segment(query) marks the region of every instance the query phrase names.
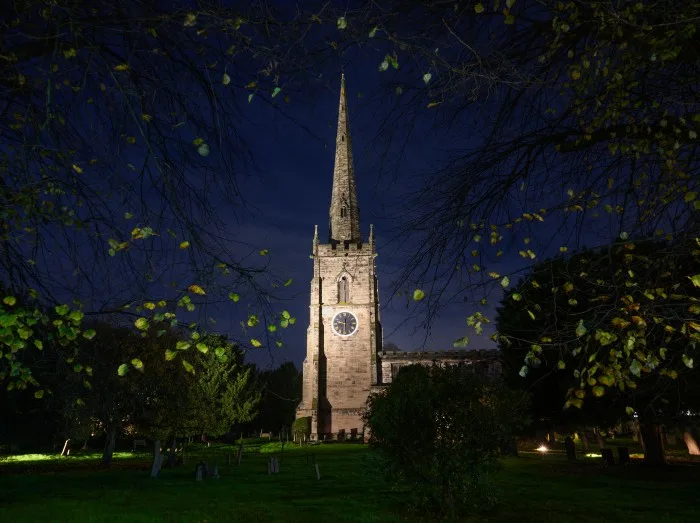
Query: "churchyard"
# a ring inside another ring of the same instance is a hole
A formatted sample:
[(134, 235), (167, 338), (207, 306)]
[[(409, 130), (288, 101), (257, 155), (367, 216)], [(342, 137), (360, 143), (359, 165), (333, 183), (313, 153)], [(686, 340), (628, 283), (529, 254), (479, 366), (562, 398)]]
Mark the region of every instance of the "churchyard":
[[(108, 469), (99, 468), (100, 454), (77, 454), (66, 458), (43, 454), (4, 456), (0, 462), (0, 520), (11, 522), (195, 522), (342, 521), (365, 522), (424, 521), (404, 509), (410, 489), (395, 489), (385, 483), (376, 465), (375, 452), (363, 444), (327, 444), (302, 447), (286, 444), (282, 456), (279, 442), (247, 441), (241, 464), (236, 465), (236, 445), (190, 445), (183, 464), (162, 470), (157, 480), (150, 477), (150, 453), (120, 452)], [(641, 451), (632, 441), (614, 440), (609, 445), (628, 445), (633, 459), (630, 465), (603, 468), (597, 447), (592, 444), (588, 458), (578, 446), (578, 460), (573, 464), (566, 461), (562, 443), (554, 445), (546, 454), (538, 453), (530, 443), (522, 445), (519, 458), (506, 458), (494, 478), (502, 502), (493, 510), (476, 514), (465, 521), (572, 522), (630, 521), (639, 522), (687, 522), (698, 520), (697, 486), (700, 479), (700, 460), (688, 457), (681, 445), (667, 449), (671, 465), (661, 470), (644, 467), (637, 456)], [(211, 474), (216, 464), (220, 478), (207, 477), (197, 480), (196, 466), (205, 461)], [(268, 468), (271, 456), (278, 458), (279, 472), (273, 475)]]

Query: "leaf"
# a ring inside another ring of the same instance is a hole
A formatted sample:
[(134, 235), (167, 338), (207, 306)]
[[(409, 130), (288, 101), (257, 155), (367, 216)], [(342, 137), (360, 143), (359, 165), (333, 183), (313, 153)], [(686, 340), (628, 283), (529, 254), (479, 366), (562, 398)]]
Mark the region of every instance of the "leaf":
[(347, 21), (345, 17), (339, 17), (337, 20), (337, 27), (339, 30), (343, 30), (347, 28)]
[(425, 74), (424, 74), (422, 78), (423, 78), (424, 83), (427, 84), (429, 83), (432, 77), (431, 73), (427, 73)]
[(141, 317), (136, 320), (134, 324), (137, 329), (144, 331), (148, 330), (149, 326), (149, 321), (145, 318)]
[(633, 360), (629, 367), (629, 371), (635, 376), (640, 378), (641, 366), (639, 362), (637, 359)]
[(43, 343), (41, 340), (35, 339), (34, 342), (34, 344), (38, 350), (43, 350)]
[(276, 332), (277, 328), (278, 327), (274, 324), (271, 324), (267, 326), (269, 332)]
[(114, 67), (115, 72), (116, 71), (127, 71), (129, 68), (128, 64), (119, 64)]
[(506, 288), (510, 283), (510, 279), (507, 277), (509, 276), (504, 276), (501, 281), (500, 283), (503, 288)]
[(700, 287), (700, 274), (695, 274), (697, 275), (689, 276), (688, 277), (692, 283), (695, 287)]
[(474, 11), (478, 14), (480, 14), (484, 11), (484, 7), (482, 3), (477, 3), (474, 7)]
[(694, 364), (693, 358), (690, 358), (688, 355), (684, 354), (683, 353), (682, 360), (683, 362), (688, 368), (692, 369)]
[(133, 218), (133, 214), (129, 212), (125, 212), (124, 217), (124, 218), (128, 220), (129, 219)]
[(254, 96), (254, 93), (250, 93), (247, 98), (248, 103), (250, 103), (252, 100)]
[(233, 302), (237, 302), (240, 300), (240, 296), (236, 293), (231, 292), (231, 293), (228, 294), (229, 300), (230, 298)]
[(250, 340), (251, 344), (253, 347), (258, 348), (262, 346), (262, 343), (258, 340), (253, 338), (253, 339)]
[(425, 295), (424, 291), (420, 289), (415, 289), (413, 293), (413, 297), (414, 301), (421, 301), (423, 298), (424, 300)]
[(83, 169), (77, 165), (76, 164), (72, 164), (72, 167), (75, 172), (79, 174), (83, 173)]
[(196, 348), (202, 353), (206, 354), (209, 350), (209, 346), (206, 343), (200, 342), (196, 344)]
[(222, 84), (225, 85), (229, 85), (231, 81), (231, 80), (230, 76), (226, 73), (224, 73), (222, 77)]
[(283, 310), (281, 314), (282, 318), (289, 320), (291, 317), (290, 313), (286, 310)]
[(624, 408), (627, 415), (631, 416), (633, 415), (635, 411), (633, 407), (629, 406), (628, 406)]
[(623, 240), (627, 240), (629, 236), (629, 234), (628, 233), (623, 231), (623, 232), (620, 233), (619, 238)]
[(16, 299), (14, 296), (5, 296), (2, 302), (9, 306), (13, 306), (15, 305), (17, 300)]
[(529, 370), (527, 366), (523, 365), (525, 366), (522, 366), (519, 372), (519, 375), (524, 378), (526, 377)]
[(564, 361), (563, 360), (559, 360), (557, 364), (557, 368), (560, 370), (562, 370), (566, 368), (566, 365)]
[(119, 376), (124, 376), (129, 370), (129, 368), (127, 364), (121, 364), (118, 368), (117, 372)]
[(204, 157), (208, 156), (210, 152), (210, 148), (207, 144), (203, 144), (198, 147), (197, 151), (200, 155)]
[(513, 293), (511, 296), (511, 298), (515, 301), (521, 301), (522, 299), (522, 298), (521, 294), (517, 293)]
[(534, 313), (532, 311), (528, 310), (527, 311), (527, 312), (532, 320), (535, 320), (536, 319)]
[(508, 9), (511, 9), (515, 3), (516, 0), (506, 0), (506, 5)]
[(268, 249), (264, 249), (259, 252), (260, 256), (264, 256), (268, 255), (269, 252)]
[(188, 287), (188, 291), (198, 295), (205, 295), (206, 293), (204, 289), (200, 286), (196, 284), (193, 284)]
[(96, 331), (93, 329), (89, 329), (85, 331), (82, 333), (83, 337), (89, 340), (93, 339), (96, 335)]
[(515, 17), (511, 14), (509, 14), (505, 17), (504, 22), (505, 24), (509, 25), (514, 24), (515, 20)]
[(56, 306), (55, 309), (56, 313), (60, 316), (65, 316), (69, 311), (69, 306), (64, 304), (65, 305)]
[(34, 393), (34, 397), (38, 399), (39, 399), (43, 398), (44, 394), (44, 390), (38, 390)]
[(291, 279), (290, 277), (284, 284), (285, 287), (287, 287), (291, 285), (293, 281), (292, 277)]
[(131, 362), (132, 366), (136, 369), (143, 372), (144, 366), (143, 362), (139, 359), (135, 358), (131, 360)]
[(250, 315), (247, 321), (247, 325), (250, 327), (255, 327), (259, 322), (257, 315)]
[(184, 241), (179, 244), (180, 249), (187, 249), (190, 245), (189, 241)]
[(389, 63), (387, 59), (385, 58), (380, 64), (378, 70), (381, 72), (383, 72), (387, 70), (389, 66)]
[(604, 387), (600, 386), (595, 386), (592, 388), (592, 392), (595, 397), (601, 397), (605, 394), (605, 390)]
[(697, 196), (696, 192), (687, 192), (684, 196), (684, 201), (688, 203), (689, 203), (695, 200)]
[(195, 371), (193, 365), (188, 362), (189, 361), (183, 359), (182, 362), (183, 366), (187, 372), (188, 372), (194, 375), (195, 373)]
[(272, 92), (272, 98), (276, 97), (281, 91), (281, 88), (276, 86)]
[(580, 337), (586, 334), (587, 330), (584, 324), (584, 320), (580, 320), (577, 326), (575, 331), (577, 336)]
[(182, 340), (180, 340), (176, 342), (176, 349), (179, 350), (187, 350), (190, 348), (191, 344), (189, 342)]
[(166, 361), (170, 361), (177, 357), (178, 353), (177, 351), (169, 349), (165, 349), (165, 357)]
[(430, 109), (436, 107), (442, 103), (440, 102), (430, 102), (426, 107)]
[(458, 348), (462, 348), (467, 346), (468, 345), (470, 340), (467, 336), (464, 336), (454, 341), (453, 346)]
[(374, 38), (378, 29), (378, 27), (376, 26), (372, 28), (368, 34), (369, 39), (370, 38)]

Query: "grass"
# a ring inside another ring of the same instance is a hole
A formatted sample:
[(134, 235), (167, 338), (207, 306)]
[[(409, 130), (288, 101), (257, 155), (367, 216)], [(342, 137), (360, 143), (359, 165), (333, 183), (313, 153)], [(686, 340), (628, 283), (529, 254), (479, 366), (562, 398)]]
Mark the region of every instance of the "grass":
[[(110, 470), (99, 469), (99, 455), (53, 459), (0, 461), (0, 521), (25, 522), (230, 522), (294, 522), (323, 521), (381, 522), (422, 521), (405, 513), (405, 500), (411, 493), (392, 490), (383, 482), (374, 468), (372, 451), (363, 445), (324, 445), (301, 449), (286, 447), (279, 475), (267, 476), (268, 446), (250, 446), (241, 466), (227, 464), (227, 453), (235, 454), (235, 446), (200, 448), (199, 455), (190, 455), (186, 465), (162, 471), (160, 479), (150, 479), (148, 454), (118, 456)], [(697, 498), (700, 468), (694, 463), (675, 464), (666, 470), (652, 470), (635, 463), (629, 466), (603, 469), (598, 459), (582, 459), (581, 463), (569, 464), (559, 455), (538, 456), (524, 453), (521, 458), (505, 459), (503, 469), (496, 477), (503, 503), (491, 513), (475, 516), (472, 521), (516, 522), (521, 523), (546, 521), (579, 523), (609, 521), (622, 522), (694, 522), (700, 520)], [(194, 481), (195, 462), (200, 459), (218, 461), (221, 480)], [(311, 465), (313, 459), (318, 463), (322, 477), (318, 482)]]

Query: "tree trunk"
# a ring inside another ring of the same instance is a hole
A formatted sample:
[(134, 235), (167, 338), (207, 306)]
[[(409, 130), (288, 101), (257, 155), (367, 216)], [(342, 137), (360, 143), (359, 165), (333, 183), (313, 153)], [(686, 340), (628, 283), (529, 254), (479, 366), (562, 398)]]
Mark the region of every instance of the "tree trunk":
[(115, 443), (117, 430), (117, 426), (108, 426), (106, 432), (106, 439), (103, 454), (102, 461), (102, 465), (109, 466), (112, 460), (113, 454), (115, 447)]
[(665, 457), (664, 447), (660, 424), (651, 422), (640, 423), (640, 429), (641, 439), (644, 445), (644, 461), (645, 465), (659, 466), (667, 464)]
[(175, 465), (175, 454), (176, 444), (177, 442), (176, 437), (173, 436), (170, 447), (169, 451), (168, 460), (168, 466), (172, 469)]
[(585, 452), (589, 452), (589, 442), (586, 433), (586, 429), (581, 430), (581, 437), (582, 447)]
[(602, 450), (606, 445), (605, 439), (600, 432), (600, 431), (597, 427), (595, 428), (594, 429), (594, 433), (596, 437), (597, 443), (600, 449)]
[(694, 436), (692, 429), (689, 428), (684, 431), (684, 441), (687, 447), (689, 455), (700, 455), (700, 448), (698, 445), (697, 441)]
[(153, 460), (151, 473), (151, 477), (158, 477), (162, 465), (163, 457), (161, 454), (160, 449), (161, 443), (159, 439), (154, 440), (153, 455)]

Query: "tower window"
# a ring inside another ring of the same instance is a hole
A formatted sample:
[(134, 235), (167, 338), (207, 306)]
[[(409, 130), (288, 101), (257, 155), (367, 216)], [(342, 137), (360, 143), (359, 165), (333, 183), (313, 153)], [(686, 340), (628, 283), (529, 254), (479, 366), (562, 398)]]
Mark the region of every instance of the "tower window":
[(346, 217), (347, 213), (347, 210), (345, 206), (342, 206), (340, 211), (340, 215), (342, 219), (343, 218)]
[(338, 283), (338, 303), (344, 303), (349, 302), (349, 289), (347, 277), (343, 276)]
[(344, 142), (345, 140), (345, 135), (342, 135), (341, 138), (341, 142)]

